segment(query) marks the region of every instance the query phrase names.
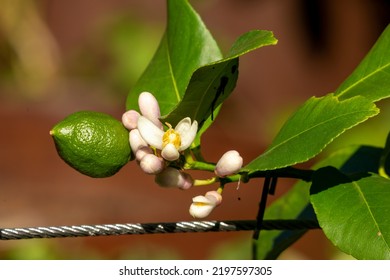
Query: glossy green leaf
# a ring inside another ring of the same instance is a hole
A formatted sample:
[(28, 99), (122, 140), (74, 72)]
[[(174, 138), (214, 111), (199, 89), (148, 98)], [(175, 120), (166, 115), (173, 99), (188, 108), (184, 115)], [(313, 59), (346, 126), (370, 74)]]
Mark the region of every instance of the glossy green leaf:
[[(350, 146), (336, 151), (312, 167), (313, 171), (326, 166), (333, 166), (348, 173), (363, 172), (371, 172), (377, 170), (379, 159), (383, 149), (366, 146)], [(284, 195), (266, 208), (264, 219), (315, 219), (310, 207), (309, 190), (311, 183), (302, 181), (299, 181)], [(307, 230), (287, 230), (283, 231), (261, 231), (260, 238), (257, 244), (257, 259), (275, 259), (286, 249), (297, 240), (305, 234)]]
[(131, 90), (128, 96), (126, 104), (126, 109), (134, 109), (138, 110), (138, 97), (141, 92), (146, 91), (153, 93), (159, 102), (162, 115), (168, 114), (179, 102), (182, 98), (193, 73), (198, 68), (205, 65), (222, 59), (222, 55), (217, 44), (197, 13), (193, 9), (186, 0), (167, 0), (167, 7), (168, 12), (167, 23), (167, 27), (159, 46), (152, 60), (136, 84)]
[(329, 94), (320, 98), (312, 97), (297, 110), (283, 126), (269, 148), (261, 155), (244, 167), (243, 170), (249, 172), (260, 170), (271, 170), (293, 165), (302, 162), (306, 161), (320, 153), (327, 144), (346, 130), (354, 126), (379, 113), (379, 111), (374, 104), (369, 102), (364, 98), (359, 96), (341, 101), (333, 94)]
[(189, 117), (193, 120), (197, 120), (201, 127), (211, 115), (211, 120), (215, 118), (214, 110), (227, 99), (235, 87), (238, 76), (238, 67), (239, 57), (251, 51), (264, 46), (277, 44), (277, 42), (272, 32), (261, 30), (254, 30), (240, 36), (233, 45), (229, 52), (227, 57), (222, 60), (201, 67), (195, 71), (190, 81), (182, 100), (173, 111), (163, 118), (163, 121), (175, 124), (185, 117)]
[(222, 104), (220, 104), (207, 119), (203, 123), (203, 124), (198, 131), (193, 143), (191, 146), (191, 150), (196, 160), (201, 161), (206, 161), (201, 153), (201, 138), (204, 132), (211, 126), (214, 121), (214, 119), (218, 114), (222, 106)]
[(173, 124), (177, 124), (182, 118), (189, 117), (193, 120), (198, 121), (200, 128), (204, 122), (211, 114), (214, 119), (213, 111), (221, 104), (221, 102), (228, 97), (235, 87), (238, 76), (238, 58), (234, 59), (225, 61), (205, 66), (197, 70), (192, 77), (189, 85), (182, 100), (173, 111), (166, 116), (162, 118), (162, 122), (167, 122)]
[[(332, 166), (338, 168), (343, 172), (347, 174), (352, 174), (360, 172), (377, 172), (381, 155), (384, 152), (382, 148), (367, 146), (350, 146), (338, 150), (334, 152), (320, 162), (313, 166), (313, 170), (328, 166)], [(266, 219), (314, 219), (313, 214), (310, 207), (309, 190), (311, 183), (299, 181), (287, 193), (277, 200), (266, 209), (265, 216)], [(258, 244), (258, 259), (276, 259), (279, 255), (282, 252), (307, 232), (307, 230), (297, 231), (286, 230), (284, 231), (261, 231), (260, 238)]]
[(338, 247), (343, 251), (358, 259), (390, 259), (390, 180), (373, 173), (365, 173), (356, 178), (351, 178), (332, 167), (326, 167), (315, 172), (311, 189), (311, 202), (314, 208), (319, 222), (326, 236)]
[(360, 95), (373, 102), (381, 99), (390, 97), (390, 25), (388, 25), (371, 50), (354, 71), (340, 86), (335, 92), (335, 95), (339, 96), (340, 100), (348, 99), (349, 98)]

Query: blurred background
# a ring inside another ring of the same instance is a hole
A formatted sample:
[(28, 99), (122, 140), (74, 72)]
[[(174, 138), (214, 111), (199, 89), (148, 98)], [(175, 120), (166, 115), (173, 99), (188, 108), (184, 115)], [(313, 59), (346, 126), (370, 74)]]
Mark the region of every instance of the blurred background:
[[(164, 30), (166, 16), (164, 0), (118, 0), (104, 1), (82, 0), (0, 0), (0, 228), (110, 223), (167, 222), (191, 220), (188, 210), (192, 197), (204, 193), (213, 187), (193, 189), (186, 191), (160, 189), (154, 183), (153, 178), (142, 173), (132, 161), (117, 174), (108, 179), (93, 179), (78, 173), (65, 164), (57, 154), (48, 130), (67, 115), (80, 110), (93, 110), (111, 114), (119, 119), (124, 111), (126, 96), (154, 53)], [(290, 113), (310, 96), (320, 96), (333, 91), (352, 71), (372, 46), (389, 21), (390, 0), (292, 0), (193, 0), (191, 2), (225, 52), (239, 35), (252, 29), (271, 29), (279, 40), (278, 45), (261, 49), (243, 56), (240, 63), (240, 75), (236, 89), (224, 106), (217, 120), (203, 138), (203, 152), (208, 161), (216, 161), (228, 149), (237, 149), (247, 163), (264, 151)], [(0, 241), (0, 259), (6, 259), (216, 259), (250, 259), (251, 232), (232, 233), (212, 233), (76, 238), (44, 240)], [(209, 218), (215, 220), (255, 219), (263, 180), (257, 180), (240, 186), (239, 191), (234, 184), (226, 186), (223, 204), (215, 210)], [(383, 145), (389, 129), (390, 103), (383, 102), (378, 105), (383, 110), (379, 116), (346, 133), (325, 150), (324, 154), (341, 146), (353, 143)], [(308, 233), (280, 257), (286, 259), (329, 259), (348, 258), (332, 246), (318, 229)], [(290, 188), (294, 180), (280, 180), (274, 200)]]

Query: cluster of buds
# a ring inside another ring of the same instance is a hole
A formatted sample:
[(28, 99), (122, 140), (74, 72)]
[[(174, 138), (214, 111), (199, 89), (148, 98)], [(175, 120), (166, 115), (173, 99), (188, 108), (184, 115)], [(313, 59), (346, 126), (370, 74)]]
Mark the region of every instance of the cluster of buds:
[[(186, 190), (193, 186), (197, 182), (190, 175), (177, 167), (177, 164), (171, 164), (180, 158), (181, 153), (188, 149), (193, 142), (197, 134), (198, 124), (196, 120), (192, 122), (189, 116), (183, 119), (173, 128), (170, 124), (166, 123), (167, 129), (164, 131), (164, 126), (160, 121), (161, 114), (157, 99), (150, 92), (142, 92), (139, 96), (138, 103), (140, 111), (130, 110), (124, 113), (122, 117), (123, 124), (129, 131), (129, 140), (131, 148), (140, 167), (147, 174), (154, 175), (156, 183), (162, 187), (174, 187)], [(198, 196), (194, 197), (189, 212), (195, 218), (203, 218), (209, 215), (214, 208), (219, 205), (222, 201), (221, 191), (211, 191), (202, 196)], [(214, 170), (217, 177), (223, 177), (237, 173), (241, 169), (243, 161), (238, 152), (233, 150), (225, 153), (217, 163)]]
[(193, 180), (189, 174), (175, 168), (169, 167), (169, 163), (178, 159), (181, 152), (188, 148), (192, 143), (196, 135), (198, 126), (195, 120), (192, 124), (190, 118), (185, 118), (179, 122), (173, 130), (171, 125), (167, 124), (169, 130), (163, 131), (163, 125), (160, 121), (161, 114), (158, 102), (154, 96), (148, 92), (144, 92), (139, 95), (138, 104), (140, 109), (140, 113), (134, 110), (130, 110), (124, 113), (122, 117), (122, 121), (125, 127), (130, 131), (129, 136), (130, 145), (135, 157), (141, 168), (145, 173), (156, 176), (155, 179), (156, 183), (164, 187), (176, 187), (184, 189), (190, 188), (193, 184)]

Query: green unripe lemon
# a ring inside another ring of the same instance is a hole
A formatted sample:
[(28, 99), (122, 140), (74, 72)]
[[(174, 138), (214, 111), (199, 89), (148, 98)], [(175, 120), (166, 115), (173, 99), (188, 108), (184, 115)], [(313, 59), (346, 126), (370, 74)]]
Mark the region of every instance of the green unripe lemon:
[(61, 158), (72, 167), (82, 173), (91, 177), (99, 178), (112, 176), (117, 172), (130, 160), (131, 152), (129, 141), (129, 133), (123, 125), (118, 120), (107, 114), (89, 111), (80, 111), (70, 115), (54, 126), (50, 133), (54, 140), (57, 151)]

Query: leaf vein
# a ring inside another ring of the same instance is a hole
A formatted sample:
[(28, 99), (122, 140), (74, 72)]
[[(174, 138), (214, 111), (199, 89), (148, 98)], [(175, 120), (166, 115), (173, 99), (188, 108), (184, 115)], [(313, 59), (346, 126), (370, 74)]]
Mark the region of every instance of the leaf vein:
[[(366, 206), (371, 217), (375, 224), (378, 231), (378, 232), (382, 232), (381, 229), (381, 228), (377, 222), (373, 213), (372, 214), (371, 208), (362, 191), (360, 186), (355, 182), (352, 182), (352, 184), (356, 190), (358, 194), (361, 198)], [(390, 245), (386, 240), (383, 235), (384, 234), (379, 234), (380, 237), (386, 245), (388, 249), (389, 252), (390, 250)]]
[[(273, 150), (274, 150), (283, 145), (302, 135), (303, 134), (307, 133), (312, 130), (320, 126), (339, 118), (342, 118), (359, 113), (367, 112), (368, 111), (373, 111), (371, 110), (366, 110), (362, 111), (357, 111), (341, 115), (333, 117), (318, 123), (313, 126), (309, 127), (306, 129), (290, 137), (273, 147), (264, 153), (264, 155), (271, 152)], [(343, 129), (343, 131), (349, 128), (347, 127)]]
[(382, 66), (377, 68), (376, 70), (371, 72), (367, 75), (360, 79), (354, 83), (353, 83), (338, 94), (337, 96), (341, 97), (343, 95), (349, 91), (356, 86), (357, 86), (362, 83), (364, 83), (364, 81), (368, 79), (372, 76), (380, 72), (382, 72), (386, 73), (385, 70), (389, 65), (390, 67), (390, 63), (387, 63)]
[(172, 65), (171, 57), (169, 51), (169, 46), (168, 41), (166, 38), (167, 49), (166, 47), (166, 52), (168, 64), (170, 75), (175, 92), (175, 94), (178, 102), (179, 100), (180, 102), (181, 98), (177, 87), (177, 85), (173, 70)]

